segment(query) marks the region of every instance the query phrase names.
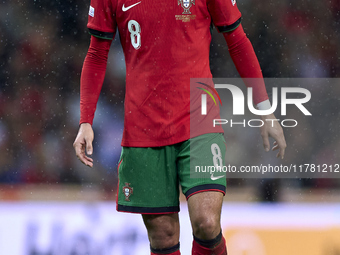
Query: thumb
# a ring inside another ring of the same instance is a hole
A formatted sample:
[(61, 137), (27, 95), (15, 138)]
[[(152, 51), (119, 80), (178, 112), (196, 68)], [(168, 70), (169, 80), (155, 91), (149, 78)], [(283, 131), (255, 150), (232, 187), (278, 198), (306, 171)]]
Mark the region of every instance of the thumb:
[(92, 155), (93, 152), (92, 139), (91, 139), (87, 137), (86, 139), (85, 137), (86, 147), (86, 151), (88, 155)]

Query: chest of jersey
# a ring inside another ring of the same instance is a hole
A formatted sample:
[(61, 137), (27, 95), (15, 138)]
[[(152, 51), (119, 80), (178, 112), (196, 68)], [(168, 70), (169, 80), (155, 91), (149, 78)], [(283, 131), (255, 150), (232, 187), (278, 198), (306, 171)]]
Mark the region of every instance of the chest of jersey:
[(177, 46), (181, 46), (181, 41), (186, 40), (186, 46), (188, 42), (194, 43), (202, 37), (206, 37), (209, 32), (209, 27), (211, 22), (211, 18), (208, 11), (205, 0), (118, 0), (116, 12), (116, 20), (123, 48), (126, 49), (146, 51), (151, 48), (157, 47), (161, 50), (175, 44)]

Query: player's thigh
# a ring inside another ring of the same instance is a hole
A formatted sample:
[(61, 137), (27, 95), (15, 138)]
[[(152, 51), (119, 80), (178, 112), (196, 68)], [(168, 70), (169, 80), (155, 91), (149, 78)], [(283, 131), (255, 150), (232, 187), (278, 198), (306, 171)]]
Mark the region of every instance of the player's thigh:
[(164, 146), (166, 147), (146, 148), (123, 147), (121, 157), (118, 168), (118, 180), (119, 184), (118, 189), (117, 209), (120, 211), (138, 213), (173, 213), (179, 211), (179, 191), (178, 178), (175, 161), (176, 161), (172, 146)]
[(191, 196), (198, 193), (208, 191), (216, 191), (225, 194), (226, 186), (226, 173), (222, 171), (225, 165), (226, 143), (223, 134), (219, 133), (209, 133), (188, 140), (181, 144), (179, 151), (177, 164), (178, 168), (181, 187), (183, 192), (187, 199)]

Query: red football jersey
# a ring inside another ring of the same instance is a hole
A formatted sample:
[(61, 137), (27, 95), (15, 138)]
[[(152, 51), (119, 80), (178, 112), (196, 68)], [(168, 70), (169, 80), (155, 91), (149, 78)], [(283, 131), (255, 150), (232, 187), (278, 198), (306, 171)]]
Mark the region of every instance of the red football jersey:
[(193, 110), (200, 115), (201, 108), (190, 109), (190, 78), (212, 78), (209, 63), (209, 51), (211, 39), (211, 23), (213, 22), (219, 31), (224, 32), (233, 30), (239, 25), (241, 15), (234, 0), (96, 0), (92, 0), (89, 13), (88, 27), (91, 34), (100, 38), (113, 39), (118, 28), (126, 63), (126, 85), (124, 130), (122, 142), (122, 146), (139, 147), (150, 147), (170, 145), (186, 140), (194, 136), (210, 132), (224, 132), (221, 127), (212, 127), (212, 118), (219, 118), (218, 107), (213, 107), (213, 102), (208, 101), (209, 116), (205, 117), (211, 124), (193, 132), (190, 132), (190, 116)]

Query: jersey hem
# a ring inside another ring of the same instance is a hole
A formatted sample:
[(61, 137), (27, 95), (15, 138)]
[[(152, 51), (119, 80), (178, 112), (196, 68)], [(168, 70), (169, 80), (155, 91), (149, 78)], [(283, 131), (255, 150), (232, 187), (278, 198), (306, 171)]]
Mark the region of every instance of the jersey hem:
[(180, 211), (180, 210), (179, 206), (158, 207), (145, 207), (129, 206), (117, 204), (117, 211), (122, 212), (130, 213), (147, 214), (165, 214), (176, 213)]
[(219, 184), (205, 184), (197, 186), (191, 188), (187, 191), (185, 193), (186, 199), (187, 199), (191, 196), (198, 193), (208, 191), (215, 191), (222, 192), (225, 196), (226, 190), (226, 186)]
[(194, 135), (190, 136), (186, 135), (188, 136), (181, 137), (175, 140), (171, 140), (157, 141), (158, 142), (148, 140), (146, 141), (134, 141), (122, 140), (121, 145), (123, 147), (159, 147), (173, 145), (190, 139), (196, 137), (206, 134), (215, 133), (224, 133), (224, 131), (222, 128), (215, 131), (198, 133)]

